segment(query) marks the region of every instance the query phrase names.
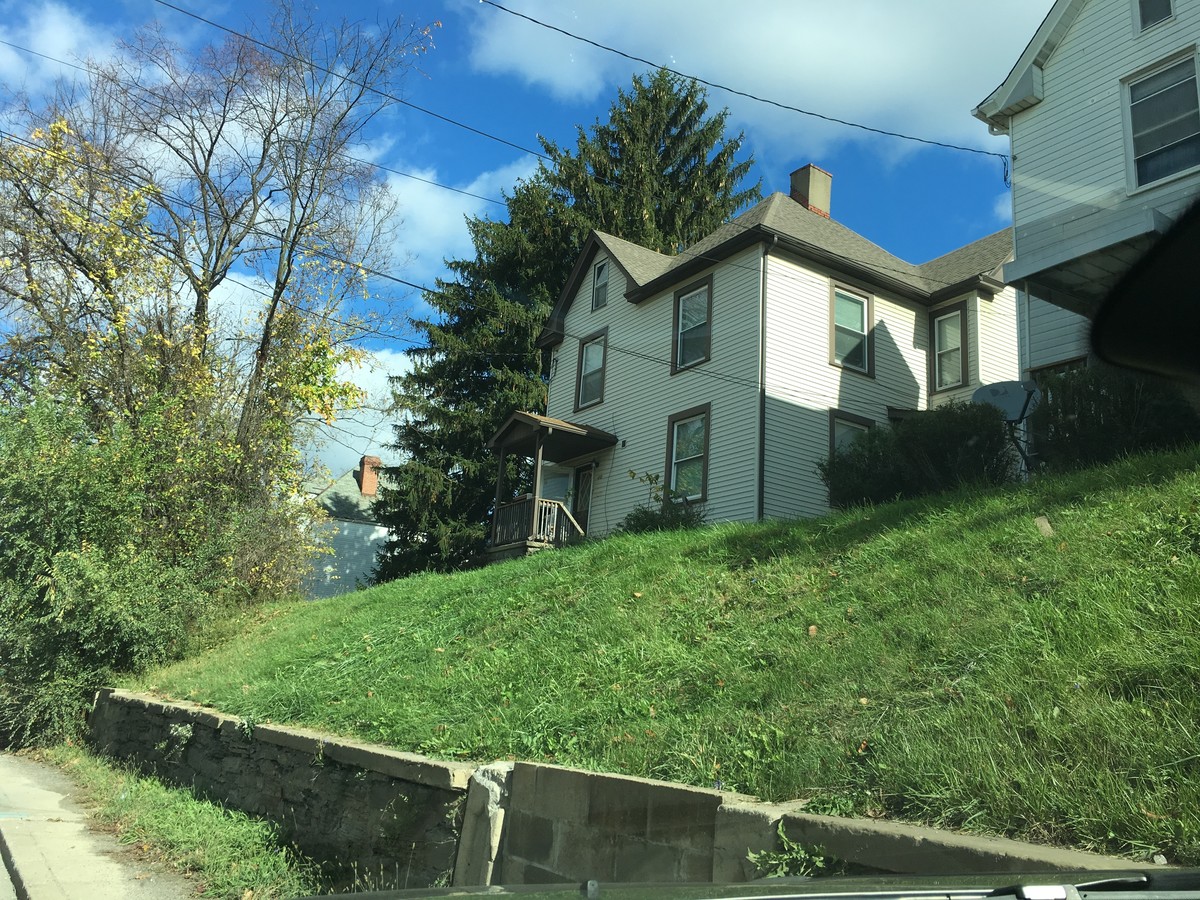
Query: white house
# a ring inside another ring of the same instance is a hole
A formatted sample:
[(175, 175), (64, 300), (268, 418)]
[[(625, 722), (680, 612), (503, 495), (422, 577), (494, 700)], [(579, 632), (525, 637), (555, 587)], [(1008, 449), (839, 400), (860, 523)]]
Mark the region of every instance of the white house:
[(363, 456), (357, 469), (350, 470), (334, 480), (309, 485), (310, 496), (328, 517), (317, 526), (324, 531), (325, 550), (314, 555), (312, 572), (305, 580), (301, 588), (302, 593), (313, 599), (331, 597), (369, 584), (379, 549), (386, 539), (387, 529), (376, 521), (372, 512), (372, 505), (377, 496), (381, 461), (378, 456)]
[(606, 234), (592, 233), (539, 339), (551, 356), (547, 414), (517, 411), (491, 440), (502, 461), (511, 453), (534, 459), (534, 489), (515, 498), (511, 486), (498, 484), (492, 543), (495, 553), (506, 556), (585, 534), (606, 535), (649, 496), (641, 476), (651, 476), (703, 507), (707, 522), (814, 516), (828, 511), (827, 494), (815, 467), (835, 446), (876, 425), (955, 398), (967, 400), (979, 384), (1018, 378), (1015, 292), (1000, 281), (1000, 267), (1011, 255), (1011, 235), (1007, 229), (921, 266), (900, 260), (829, 217), (831, 176), (812, 165), (793, 173), (791, 194), (776, 193), (676, 256), (666, 256)]
[(1200, 43), (1200, 0), (1058, 0), (1003, 83), (973, 111), (993, 132), (1010, 136), (1013, 173), (1014, 258), (1004, 269), (1004, 281), (1018, 287), (1023, 374), (1086, 358), (1088, 319), (1116, 280), (1192, 201), (1200, 187), (1200, 98), (1197, 91), (1197, 48)]

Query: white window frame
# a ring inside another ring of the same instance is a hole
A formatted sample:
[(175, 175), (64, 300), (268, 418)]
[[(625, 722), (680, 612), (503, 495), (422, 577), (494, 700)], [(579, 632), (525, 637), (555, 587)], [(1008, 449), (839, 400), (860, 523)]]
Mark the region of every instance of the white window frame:
[(839, 444), (838, 437), (839, 428), (856, 432), (855, 437), (844, 446), (848, 446), (860, 437), (866, 434), (874, 427), (875, 423), (869, 419), (839, 410), (831, 410), (830, 419), (830, 456), (844, 448)]
[[(874, 375), (872, 338), (873, 324), (873, 306), (872, 297), (838, 285), (833, 285), (831, 289), (829, 315), (830, 364), (861, 373), (870, 377)], [(856, 335), (861, 335), (864, 363), (861, 367), (838, 357), (837, 338), (839, 330)], [(846, 326), (837, 324), (837, 309), (839, 297), (861, 304), (863, 331), (855, 331)]]
[(1196, 172), (1200, 170), (1200, 158), (1192, 165), (1143, 184), (1139, 183), (1134, 144), (1132, 101), (1132, 91), (1134, 86), (1177, 65), (1190, 63), (1197, 95), (1197, 109), (1200, 114), (1200, 69), (1197, 65), (1196, 47), (1192, 45), (1184, 52), (1175, 54), (1128, 76), (1122, 80), (1122, 110), (1125, 132), (1128, 190), (1130, 194), (1150, 189)]
[[(673, 316), (673, 340), (671, 360), (671, 374), (696, 366), (711, 358), (712, 328), (712, 277), (690, 284), (675, 293)], [(698, 301), (704, 304), (704, 320), (685, 332), (682, 327), (684, 306), (688, 303)], [(684, 360), (685, 334), (701, 332), (704, 337), (701, 354), (689, 359)]]
[[(964, 302), (930, 312), (930, 338), (931, 380), (928, 390), (931, 394), (960, 388), (966, 385), (969, 379), (967, 368), (967, 308)], [(938, 324), (942, 321), (954, 317), (958, 319), (956, 332), (959, 342), (957, 347), (940, 348), (938, 337)], [(940, 378), (943, 356), (955, 350), (959, 351), (959, 359), (957, 367), (957, 380), (942, 385)]]
[[(575, 403), (575, 410), (591, 407), (603, 402), (607, 355), (607, 329), (580, 339), (577, 372)], [(598, 373), (598, 387), (595, 397), (584, 398), (585, 378)], [(600, 362), (598, 367), (585, 369), (587, 362), (587, 347), (600, 346)]]
[(1133, 18), (1135, 34), (1139, 35), (1145, 31), (1172, 19), (1175, 14), (1175, 4), (1174, 0), (1168, 0), (1169, 11), (1167, 15), (1161, 18), (1147, 24), (1143, 18), (1142, 0), (1131, 0), (1133, 11)]
[(606, 307), (609, 277), (609, 268), (607, 259), (596, 263), (593, 269), (592, 304), (592, 311)]
[[(672, 497), (676, 489), (678, 468), (681, 464), (700, 460), (701, 468), (701, 482), (699, 492), (689, 494), (681, 499), (691, 502), (701, 502), (707, 499), (708, 476), (710, 457), (711, 413), (711, 404), (705, 405), (689, 409), (671, 416), (668, 422), (668, 438), (666, 468), (666, 485)], [(682, 426), (699, 421), (703, 424), (703, 447), (701, 453), (681, 458), (677, 455), (679, 430)]]

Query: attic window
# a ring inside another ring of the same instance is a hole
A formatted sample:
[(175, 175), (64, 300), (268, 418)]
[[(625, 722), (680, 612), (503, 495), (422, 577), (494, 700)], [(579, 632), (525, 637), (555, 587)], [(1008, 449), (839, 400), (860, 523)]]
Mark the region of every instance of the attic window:
[(1140, 28), (1144, 30), (1171, 17), (1172, 13), (1172, 0), (1138, 0), (1138, 9), (1140, 20)]
[(595, 264), (594, 268), (592, 306), (592, 310), (596, 310), (605, 306), (607, 301), (608, 271), (608, 266), (606, 261)]

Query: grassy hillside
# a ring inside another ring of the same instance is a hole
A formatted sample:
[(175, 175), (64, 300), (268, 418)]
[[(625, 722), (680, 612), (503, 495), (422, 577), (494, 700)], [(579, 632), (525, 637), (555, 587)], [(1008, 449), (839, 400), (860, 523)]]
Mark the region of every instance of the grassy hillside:
[[(812, 811), (893, 817), (1140, 856), (1160, 852), (1176, 863), (1200, 863), (1200, 451), (1142, 458), (1068, 477), (1038, 479), (1026, 487), (883, 506), (810, 522), (725, 526), (647, 537), (620, 537), (461, 575), (415, 577), (339, 599), (267, 609), (244, 635), (205, 655), (154, 673), (137, 686), (208, 703), (253, 721), (295, 722), (438, 756), (545, 760), (744, 791), (768, 799), (809, 798)], [(1054, 534), (1039, 531), (1038, 516), (1047, 516)]]

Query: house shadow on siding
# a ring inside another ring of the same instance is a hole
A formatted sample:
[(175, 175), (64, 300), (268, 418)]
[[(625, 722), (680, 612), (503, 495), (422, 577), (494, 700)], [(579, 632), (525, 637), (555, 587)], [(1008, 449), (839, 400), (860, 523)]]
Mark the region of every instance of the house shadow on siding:
[(816, 467), (830, 456), (834, 419), (841, 416), (850, 422), (871, 423), (873, 427), (887, 427), (891, 416), (899, 411), (916, 410), (922, 403), (921, 381), (911, 369), (886, 323), (880, 320), (873, 329), (870, 372), (830, 366), (837, 374), (832, 396), (810, 387), (822, 379), (799, 374), (777, 396), (768, 396), (765, 405), (763, 516), (770, 523), (749, 534), (729, 536), (720, 551), (731, 565), (738, 566), (796, 551), (796, 541), (846, 544), (899, 525), (914, 512), (909, 506), (902, 510), (876, 509), (864, 522), (842, 524), (836, 529), (795, 529), (792, 523), (798, 519), (809, 519), (829, 514), (828, 491)]

